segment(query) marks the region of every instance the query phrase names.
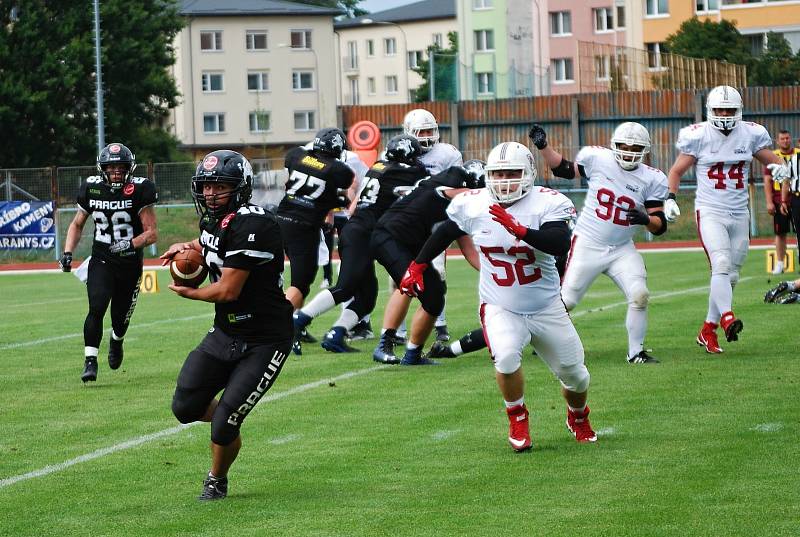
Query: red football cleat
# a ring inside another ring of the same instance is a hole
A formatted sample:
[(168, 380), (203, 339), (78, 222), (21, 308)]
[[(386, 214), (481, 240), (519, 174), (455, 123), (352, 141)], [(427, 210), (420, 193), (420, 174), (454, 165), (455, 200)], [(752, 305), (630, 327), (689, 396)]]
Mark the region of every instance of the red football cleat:
[(568, 412), (566, 424), (569, 430), (574, 434), (577, 441), (581, 443), (592, 442), (596, 442), (597, 438), (596, 434), (592, 428), (588, 417), (590, 410), (587, 405), (584, 412), (581, 414), (574, 412), (568, 408)]
[(734, 313), (731, 310), (721, 315), (720, 324), (724, 331), (728, 342), (737, 341), (738, 339), (738, 334), (743, 330), (743, 322), (735, 317)]
[(517, 452), (525, 451), (532, 447), (532, 443), (529, 430), (529, 414), (524, 404), (506, 409), (509, 420), (509, 435), (508, 439), (513, 449)]
[(723, 350), (719, 345), (716, 332), (717, 324), (709, 322), (705, 322), (696, 339), (697, 344), (705, 347), (706, 352), (712, 354), (719, 354), (723, 352)]

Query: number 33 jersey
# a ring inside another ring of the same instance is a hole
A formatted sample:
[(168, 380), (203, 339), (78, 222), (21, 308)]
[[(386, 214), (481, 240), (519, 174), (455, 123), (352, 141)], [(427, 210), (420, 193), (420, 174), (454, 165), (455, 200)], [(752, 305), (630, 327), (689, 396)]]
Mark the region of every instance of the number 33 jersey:
[(80, 187), (77, 198), (78, 208), (87, 213), (94, 223), (94, 240), (92, 248), (92, 257), (114, 264), (141, 264), (143, 256), (142, 250), (132, 251), (126, 255), (112, 254), (109, 250), (112, 243), (122, 240), (131, 240), (144, 231), (139, 215), (142, 209), (154, 205), (158, 198), (154, 183), (145, 177), (134, 177), (121, 188), (113, 189), (99, 176), (90, 176)]
[(697, 186), (695, 206), (715, 209), (729, 213), (734, 212), (745, 213), (748, 209), (748, 195), (747, 184), (753, 155), (762, 149), (771, 147), (772, 141), (766, 129), (759, 124), (740, 120), (737, 125), (727, 136), (707, 122), (690, 125), (680, 130), (676, 146), (679, 151), (696, 159), (696, 170)]
[[(470, 235), (480, 256), (480, 268), (479, 296), (482, 303), (497, 305), (508, 311), (520, 314), (532, 314), (544, 310), (560, 297), (560, 283), (553, 256), (540, 251), (517, 239), (492, 218), (488, 208), (495, 203), (486, 188), (464, 192), (455, 197), (450, 203), (447, 209), (448, 216), (465, 232)], [(574, 205), (567, 197), (553, 190), (534, 185), (530, 193), (505, 209), (520, 223), (529, 228), (538, 230), (544, 223), (573, 220), (575, 213)]]
[(581, 166), (588, 180), (588, 191), (574, 231), (575, 235), (587, 238), (597, 245), (616, 246), (624, 244), (632, 240), (636, 227), (630, 224), (628, 211), (634, 208), (645, 209), (645, 201), (658, 201), (663, 203), (668, 194), (667, 178), (662, 171), (643, 164), (630, 171), (622, 169), (616, 161), (613, 152), (608, 148), (596, 146), (588, 146), (581, 149), (576, 158), (576, 164)]

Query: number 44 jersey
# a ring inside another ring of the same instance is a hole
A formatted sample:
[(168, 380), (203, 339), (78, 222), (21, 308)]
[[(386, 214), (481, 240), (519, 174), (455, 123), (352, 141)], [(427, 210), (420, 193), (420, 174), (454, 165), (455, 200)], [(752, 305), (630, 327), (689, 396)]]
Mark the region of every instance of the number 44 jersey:
[(678, 150), (697, 159), (696, 166), (697, 187), (695, 205), (729, 213), (746, 213), (748, 209), (748, 193), (747, 184), (753, 155), (762, 149), (771, 147), (772, 141), (766, 129), (760, 124), (740, 120), (737, 125), (726, 135), (706, 122), (691, 125), (681, 129), (676, 145)]
[(574, 231), (575, 235), (588, 239), (599, 246), (619, 246), (632, 240), (636, 227), (630, 224), (628, 211), (634, 208), (645, 209), (645, 201), (657, 201), (663, 203), (668, 194), (667, 178), (662, 171), (643, 164), (630, 171), (625, 170), (618, 165), (611, 149), (597, 146), (587, 146), (580, 150), (575, 161), (582, 169), (588, 181), (588, 189), (585, 201)]
[[(547, 308), (560, 297), (560, 283), (554, 257), (536, 249), (511, 235), (503, 226), (494, 221), (488, 208), (496, 203), (490, 196), (487, 188), (464, 192), (455, 197), (450, 203), (447, 209), (448, 216), (466, 233), (470, 235), (480, 256), (479, 296), (482, 303), (496, 305), (508, 311), (520, 314), (534, 314)], [(533, 186), (530, 193), (505, 209), (522, 225), (537, 231), (544, 223), (573, 220), (575, 213), (574, 205), (566, 196), (548, 188)]]
[(94, 237), (92, 249), (92, 257), (114, 264), (141, 264), (143, 256), (142, 249), (115, 254), (108, 251), (112, 244), (121, 240), (130, 240), (142, 233), (143, 228), (139, 214), (142, 209), (154, 205), (158, 198), (154, 183), (145, 177), (134, 177), (121, 188), (113, 189), (100, 176), (90, 176), (80, 187), (77, 199), (78, 209), (87, 213), (94, 223)]

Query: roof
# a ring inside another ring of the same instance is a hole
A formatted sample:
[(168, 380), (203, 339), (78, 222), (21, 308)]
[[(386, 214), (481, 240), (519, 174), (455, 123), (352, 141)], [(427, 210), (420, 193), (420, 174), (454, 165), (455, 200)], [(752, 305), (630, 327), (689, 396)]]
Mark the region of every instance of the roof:
[[(354, 18), (344, 19), (334, 22), (334, 29), (349, 28), (372, 25), (376, 23), (385, 22), (397, 23), (452, 18), (456, 18), (456, 0), (424, 0), (418, 2), (383, 11), (373, 13)], [(369, 20), (374, 21), (367, 23), (362, 20)]]
[(209, 16), (241, 16), (250, 15), (273, 16), (336, 16), (344, 14), (344, 11), (337, 8), (330, 8), (279, 0), (227, 0), (223, 3), (216, 0), (181, 0), (180, 15), (200, 17)]

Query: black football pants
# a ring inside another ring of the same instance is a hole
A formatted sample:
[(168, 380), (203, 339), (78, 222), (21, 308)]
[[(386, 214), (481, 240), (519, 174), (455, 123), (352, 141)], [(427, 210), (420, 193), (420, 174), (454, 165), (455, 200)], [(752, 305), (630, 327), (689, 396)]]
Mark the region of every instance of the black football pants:
[(89, 310), (84, 323), (84, 344), (88, 347), (99, 347), (102, 338), (103, 320), (110, 303), (112, 328), (117, 337), (124, 337), (137, 302), (142, 273), (142, 266), (140, 262), (130, 265), (113, 265), (93, 256), (89, 261), (87, 287)]

